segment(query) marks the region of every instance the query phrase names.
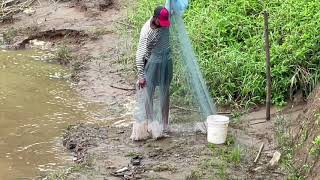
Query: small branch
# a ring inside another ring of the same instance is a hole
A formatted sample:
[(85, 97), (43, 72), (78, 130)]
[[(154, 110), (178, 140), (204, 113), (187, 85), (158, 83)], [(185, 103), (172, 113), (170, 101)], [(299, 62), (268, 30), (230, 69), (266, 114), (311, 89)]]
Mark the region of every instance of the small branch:
[(258, 117), (260, 118), (256, 118), (248, 119), (248, 121), (252, 121), (261, 120), (265, 120), (265, 117)]
[(112, 85), (108, 85), (113, 88), (122, 90), (127, 91), (134, 91), (137, 89), (133, 88), (127, 88), (119, 87)]
[(172, 108), (174, 108), (186, 111), (199, 112), (197, 110), (191, 109), (186, 108), (174, 105), (172, 105)]
[(230, 115), (232, 113), (230, 112), (217, 112), (217, 114), (222, 115)]
[(260, 147), (259, 151), (254, 161), (254, 163), (257, 163), (258, 160), (264, 147), (264, 143), (262, 143)]
[(37, 0), (37, 1), (40, 7), (42, 5), (40, 1), (41, 0)]
[[(170, 106), (173, 108), (180, 109), (186, 111), (199, 112), (199, 111), (192, 109), (190, 109), (178, 106), (174, 105)], [(231, 114), (231, 112), (218, 112), (215, 114), (228, 115), (226, 114)]]
[(254, 123), (250, 123), (249, 125), (253, 125), (260, 124), (268, 122), (269, 121), (264, 120), (266, 121), (262, 121)]

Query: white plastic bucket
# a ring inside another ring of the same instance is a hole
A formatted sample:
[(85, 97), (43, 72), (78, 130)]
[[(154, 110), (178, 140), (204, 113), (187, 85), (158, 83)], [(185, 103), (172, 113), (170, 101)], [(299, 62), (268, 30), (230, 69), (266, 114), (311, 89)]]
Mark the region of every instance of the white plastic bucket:
[(228, 127), (229, 121), (229, 117), (224, 116), (220, 115), (212, 115), (207, 117), (207, 139), (209, 143), (217, 144), (221, 144), (225, 143), (227, 136)]

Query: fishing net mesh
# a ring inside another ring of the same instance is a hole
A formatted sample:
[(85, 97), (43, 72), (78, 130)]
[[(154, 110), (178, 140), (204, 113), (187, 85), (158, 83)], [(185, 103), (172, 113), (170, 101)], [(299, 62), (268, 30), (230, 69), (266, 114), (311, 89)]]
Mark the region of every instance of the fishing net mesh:
[[(163, 132), (167, 130), (179, 132), (189, 132), (200, 131), (205, 132), (206, 128), (205, 123), (206, 117), (215, 113), (215, 108), (200, 70), (191, 42), (189, 38), (183, 21), (181, 9), (175, 9), (177, 0), (171, 0), (170, 5), (171, 17), (170, 15), (171, 24), (170, 29), (164, 28), (160, 30), (160, 40), (152, 51), (151, 56), (148, 60), (145, 67), (145, 73), (147, 84), (145, 88), (140, 89), (138, 88), (136, 96), (136, 104), (134, 112), (134, 117), (135, 121), (132, 134), (131, 139), (136, 140), (141, 140), (150, 137), (157, 138), (162, 136)], [(170, 123), (170, 128), (166, 125)]]

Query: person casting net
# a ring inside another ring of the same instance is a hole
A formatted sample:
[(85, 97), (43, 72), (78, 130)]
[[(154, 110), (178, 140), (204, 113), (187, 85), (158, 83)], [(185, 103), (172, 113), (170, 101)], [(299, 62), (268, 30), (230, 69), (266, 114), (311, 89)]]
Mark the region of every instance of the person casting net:
[[(155, 138), (161, 137), (166, 132), (173, 129), (173, 125), (180, 127), (182, 126), (194, 128), (197, 122), (203, 122), (205, 117), (214, 113), (214, 107), (202, 77), (189, 39), (186, 32), (181, 15), (188, 4), (182, 4), (175, 0), (171, 0), (166, 3), (166, 7), (158, 6), (154, 11), (153, 15), (144, 25), (141, 30), (139, 42), (136, 57), (136, 65), (138, 70), (137, 95), (137, 100), (134, 112), (134, 118), (135, 120), (131, 137), (132, 140), (142, 140), (150, 137)], [(178, 108), (170, 112), (171, 129), (169, 128), (170, 88), (171, 90), (171, 105)]]

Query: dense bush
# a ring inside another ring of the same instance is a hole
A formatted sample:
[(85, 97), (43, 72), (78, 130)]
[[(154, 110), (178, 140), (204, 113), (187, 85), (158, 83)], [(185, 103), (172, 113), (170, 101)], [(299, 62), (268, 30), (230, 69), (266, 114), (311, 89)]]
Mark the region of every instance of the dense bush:
[[(245, 102), (264, 103), (266, 94), (265, 91), (266, 84), (265, 75), (265, 56), (263, 34), (263, 18), (262, 13), (265, 9), (270, 13), (269, 26), (270, 30), (271, 52), (272, 83), (273, 91), (272, 98), (274, 103), (280, 105), (284, 103), (294, 91), (301, 90), (306, 94), (310, 92), (320, 76), (320, 25), (318, 22), (320, 18), (320, 1), (316, 0), (269, 0), (267, 4), (257, 0), (191, 0), (190, 6), (184, 17), (187, 28), (195, 50), (199, 58), (200, 65), (212, 95), (220, 104), (226, 104), (234, 102)], [(138, 0), (135, 9), (135, 13), (131, 13), (130, 20), (137, 28), (135, 35), (138, 36), (140, 28), (147, 18), (151, 17), (152, 11), (156, 4), (164, 4), (164, 1), (154, 0)]]

